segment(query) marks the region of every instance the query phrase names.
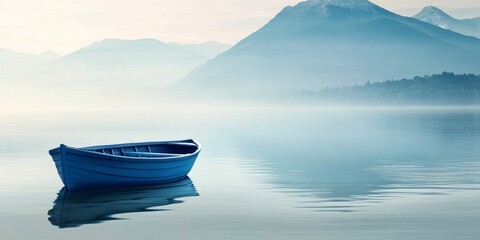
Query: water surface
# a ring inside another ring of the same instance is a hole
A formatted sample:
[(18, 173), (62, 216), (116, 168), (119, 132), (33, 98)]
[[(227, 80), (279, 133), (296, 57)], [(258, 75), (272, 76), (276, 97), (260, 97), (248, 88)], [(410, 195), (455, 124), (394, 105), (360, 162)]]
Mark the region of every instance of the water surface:
[[(480, 109), (409, 108), (378, 109), (326, 109), (312, 108), (290, 109), (257, 109), (234, 110), (214, 109), (181, 110), (76, 112), (21, 114), (0, 114), (0, 222), (0, 231), (5, 239), (133, 239), (170, 238), (188, 239), (477, 239), (480, 234), (480, 115)], [(134, 189), (117, 192), (88, 193), (78, 194), (65, 191), (47, 151), (61, 143), (76, 146), (142, 141), (191, 138), (203, 143), (203, 149), (187, 183), (174, 186), (154, 186), (148, 189)]]

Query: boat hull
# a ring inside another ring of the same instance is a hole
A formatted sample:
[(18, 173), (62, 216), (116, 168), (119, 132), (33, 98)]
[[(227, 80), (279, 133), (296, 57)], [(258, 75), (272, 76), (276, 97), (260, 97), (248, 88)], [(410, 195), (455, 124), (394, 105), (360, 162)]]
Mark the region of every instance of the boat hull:
[[(193, 153), (175, 157), (163, 157), (159, 158), (151, 157), (137, 157), (117, 156), (90, 151), (87, 148), (81, 149), (61, 145), (60, 147), (52, 150), (50, 152), (58, 173), (65, 186), (70, 190), (75, 190), (99, 188), (112, 187), (121, 187), (160, 184), (172, 182), (184, 179), (192, 168), (200, 151), (200, 147)], [(138, 146), (145, 146), (145, 144), (139, 143)], [(123, 145), (110, 145), (117, 147)], [(136, 146), (131, 144), (128, 146)], [(161, 142), (156, 144), (163, 144)], [(192, 139), (191, 141), (196, 144)]]

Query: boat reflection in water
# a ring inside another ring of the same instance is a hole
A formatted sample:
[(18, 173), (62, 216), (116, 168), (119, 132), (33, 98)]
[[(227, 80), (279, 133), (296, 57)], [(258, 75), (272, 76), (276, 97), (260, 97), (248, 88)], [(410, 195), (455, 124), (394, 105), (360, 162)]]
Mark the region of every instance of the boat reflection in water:
[(62, 228), (78, 227), (84, 224), (92, 224), (101, 223), (105, 221), (122, 219), (111, 216), (116, 214), (152, 211), (162, 211), (166, 209), (149, 209), (153, 207), (166, 206), (172, 204), (183, 203), (179, 198), (194, 196), (199, 196), (191, 179), (187, 178), (177, 182), (166, 184), (114, 190), (76, 191), (70, 191), (64, 187), (59, 192), (52, 209), (48, 211), (49, 220), (52, 225)]

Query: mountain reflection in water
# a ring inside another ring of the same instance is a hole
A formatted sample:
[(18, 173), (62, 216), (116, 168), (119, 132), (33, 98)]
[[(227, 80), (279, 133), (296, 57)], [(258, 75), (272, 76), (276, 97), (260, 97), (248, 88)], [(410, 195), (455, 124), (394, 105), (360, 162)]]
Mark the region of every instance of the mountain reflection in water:
[[(372, 203), (378, 203), (398, 196), (419, 194), (426, 195), (445, 194), (454, 190), (477, 190), (480, 186), (480, 147), (480, 115), (478, 111), (458, 110), (454, 112), (438, 110), (377, 111), (373, 109), (365, 111), (324, 111), (308, 113), (296, 112), (295, 117), (289, 117), (281, 113), (254, 116), (242, 123), (243, 129), (231, 135), (240, 153), (249, 153), (246, 157), (252, 159), (252, 166), (269, 174), (269, 182), (281, 192), (292, 193), (305, 199), (300, 202), (299, 207), (324, 212), (350, 212), (362, 209)], [(277, 119), (272, 124), (271, 119)]]

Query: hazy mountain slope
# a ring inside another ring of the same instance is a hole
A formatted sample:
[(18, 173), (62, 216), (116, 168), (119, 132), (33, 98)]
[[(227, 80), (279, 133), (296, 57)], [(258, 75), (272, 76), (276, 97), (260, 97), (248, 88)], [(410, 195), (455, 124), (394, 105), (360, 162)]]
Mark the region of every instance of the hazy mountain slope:
[(185, 44), (169, 43), (169, 45), (176, 46), (185, 49), (193, 51), (204, 56), (208, 58), (212, 58), (221, 53), (227, 50), (233, 46), (230, 45), (221, 43), (213, 41), (209, 41), (204, 43), (198, 44)]
[(39, 64), (53, 60), (59, 57), (55, 52), (49, 51), (36, 55), (22, 53), (0, 48), (0, 80), (11, 78), (15, 78), (26, 73), (24, 72), (29, 71), (33, 67)]
[(480, 17), (471, 19), (458, 19), (454, 18), (438, 8), (433, 6), (426, 7), (420, 12), (413, 17), (418, 19), (440, 27), (442, 28), (449, 29), (456, 32), (466, 35), (475, 37), (480, 38)]
[(320, 89), (326, 86), (335, 86), (419, 75), (447, 71), (480, 73), (480, 40), (452, 32), (415, 19), (399, 16), (365, 0), (311, 0), (300, 3), (293, 7), (286, 7), (266, 25), (240, 42), (229, 50), (196, 69), (179, 82), (178, 88), (196, 91), (215, 92), (226, 95), (249, 92), (283, 92), (303, 90)]
[(131, 85), (156, 85), (160, 86), (173, 82), (184, 75), (193, 68), (204, 63), (208, 58), (193, 51), (179, 47), (168, 45), (156, 40), (151, 39), (131, 40), (108, 39), (94, 43), (73, 53), (60, 58), (46, 65), (41, 69), (42, 73), (65, 82), (68, 81), (100, 84)]

